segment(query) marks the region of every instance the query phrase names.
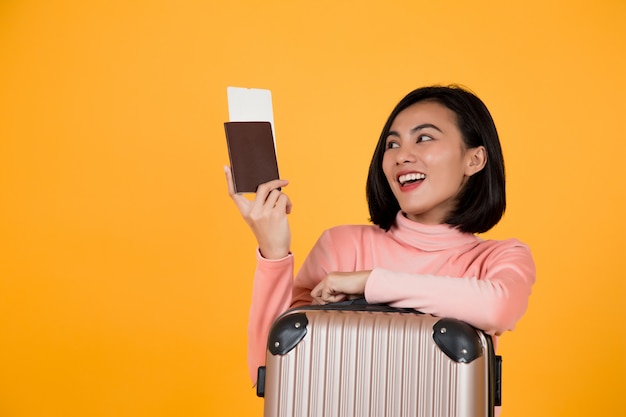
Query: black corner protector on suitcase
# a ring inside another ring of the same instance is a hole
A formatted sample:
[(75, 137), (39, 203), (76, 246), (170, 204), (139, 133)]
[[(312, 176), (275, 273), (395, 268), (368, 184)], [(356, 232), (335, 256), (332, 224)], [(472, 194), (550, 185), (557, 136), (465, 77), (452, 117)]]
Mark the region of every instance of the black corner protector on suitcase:
[(482, 355), (482, 345), (480, 337), (476, 329), (462, 321), (454, 319), (445, 318), (438, 321), (434, 326), (433, 338), (438, 347), (451, 359), (458, 363), (470, 363)]
[(256, 389), (258, 398), (259, 397), (264, 397), (265, 393), (265, 381), (266, 367), (262, 366), (258, 368), (257, 381)]
[(273, 325), (270, 331), (268, 341), (268, 349), (272, 355), (284, 355), (291, 351), (304, 337), (307, 331), (308, 320), (305, 313), (298, 313), (294, 314), (288, 314), (279, 318)]

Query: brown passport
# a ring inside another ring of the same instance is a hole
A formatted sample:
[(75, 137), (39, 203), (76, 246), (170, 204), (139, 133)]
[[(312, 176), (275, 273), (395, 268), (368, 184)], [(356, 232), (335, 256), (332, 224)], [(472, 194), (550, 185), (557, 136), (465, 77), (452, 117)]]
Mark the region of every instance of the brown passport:
[(272, 131), (270, 122), (228, 122), (224, 123), (231, 168), (236, 193), (254, 193), (260, 184), (279, 178), (278, 167)]

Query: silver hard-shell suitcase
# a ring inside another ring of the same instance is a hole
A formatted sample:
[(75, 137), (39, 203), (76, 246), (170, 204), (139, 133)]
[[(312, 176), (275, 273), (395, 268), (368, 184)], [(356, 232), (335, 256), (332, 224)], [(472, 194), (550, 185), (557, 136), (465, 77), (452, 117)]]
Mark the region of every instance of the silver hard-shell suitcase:
[(266, 366), (259, 369), (257, 393), (265, 398), (264, 417), (490, 417), (501, 401), (500, 385), (501, 357), (495, 356), (491, 337), (459, 320), (436, 317), (409, 309), (396, 309), (386, 306), (348, 303), (338, 303), (325, 306), (310, 306), (291, 309), (276, 320), (269, 334)]

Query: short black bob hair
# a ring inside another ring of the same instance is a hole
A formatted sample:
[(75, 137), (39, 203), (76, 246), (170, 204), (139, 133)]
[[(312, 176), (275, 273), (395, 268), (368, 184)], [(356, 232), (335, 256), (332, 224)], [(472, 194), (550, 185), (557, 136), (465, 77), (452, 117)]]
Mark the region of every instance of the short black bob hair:
[(504, 161), (497, 131), (490, 113), (484, 103), (472, 93), (459, 86), (450, 86), (430, 86), (417, 89), (409, 93), (396, 105), (384, 126), (370, 164), (366, 187), (366, 193), (370, 214), (370, 221), (385, 230), (389, 230), (394, 223), (400, 207), (387, 181), (382, 168), (382, 162), (391, 125), (398, 114), (409, 106), (419, 102), (436, 102), (448, 108), (456, 114), (457, 124), (465, 144), (469, 148), (485, 146), (487, 162), (482, 170), (471, 176), (459, 194), (456, 207), (444, 222), (466, 233), (483, 233), (495, 226), (503, 216), (506, 206)]

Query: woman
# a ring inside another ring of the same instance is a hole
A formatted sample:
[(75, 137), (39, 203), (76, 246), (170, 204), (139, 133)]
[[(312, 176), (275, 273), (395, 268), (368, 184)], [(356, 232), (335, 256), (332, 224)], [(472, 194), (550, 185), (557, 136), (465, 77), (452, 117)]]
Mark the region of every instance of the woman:
[(289, 183), (284, 180), (271, 181), (260, 186), (253, 202), (235, 193), (229, 168), (225, 169), (230, 194), (258, 241), (257, 260), (249, 325), (249, 368), (251, 377), (255, 382), (257, 370), (265, 361), (267, 335), (272, 322), (288, 308), (311, 303), (322, 304), (362, 296), (371, 303), (386, 303), (398, 307), (410, 307), (433, 315), (460, 319), (495, 336), (512, 329), (525, 312), (535, 277), (535, 267), (528, 247), (515, 239), (500, 241), (481, 239), (474, 235), (491, 229), (502, 217), (505, 207), (504, 165), (498, 135), (490, 113), (480, 99), (462, 88), (433, 86), (414, 90), (399, 102), (385, 124), (370, 165), (367, 183), (367, 195), (372, 225), (337, 226), (324, 232), (312, 249), (294, 280), (293, 257), (290, 251), (290, 234), (287, 217), (291, 209), (291, 201), (280, 189)]

